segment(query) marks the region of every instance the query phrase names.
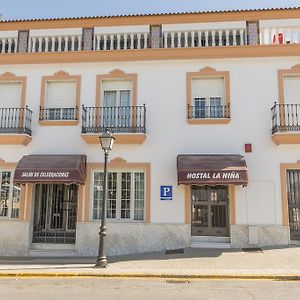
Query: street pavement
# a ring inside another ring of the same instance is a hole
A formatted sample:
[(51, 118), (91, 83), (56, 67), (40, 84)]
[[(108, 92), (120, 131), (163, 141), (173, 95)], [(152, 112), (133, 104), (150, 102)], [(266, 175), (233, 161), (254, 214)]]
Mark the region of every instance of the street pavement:
[(220, 249), (194, 249), (188, 248), (184, 249), (184, 253), (174, 254), (167, 254), (163, 251), (143, 254), (127, 255), (108, 257), (109, 265), (107, 269), (102, 269), (94, 268), (96, 258), (86, 258), (80, 257), (64, 258), (60, 257), (46, 258), (40, 258), (0, 257), (0, 277), (11, 276), (86, 276), (113, 277), (165, 277), (178, 278), (182, 277), (197, 278), (250, 278), (265, 279), (263, 278), (287, 280), (288, 279), (295, 279), (300, 280), (300, 246), (291, 246), (280, 248), (266, 248), (261, 251), (257, 251), (245, 252), (240, 249), (235, 250), (229, 249), (224, 250)]
[(265, 281), (257, 280), (253, 281), (247, 280), (187, 280), (143, 279), (119, 279), (113, 278), (108, 279), (100, 278), (2, 278), (0, 281), (0, 300), (58, 300), (67, 299), (78, 300), (87, 299), (108, 300), (112, 299), (125, 300), (144, 299), (142, 300), (159, 299), (165, 300), (190, 299), (205, 300), (209, 299), (234, 300), (263, 299), (280, 300), (284, 299), (295, 300), (300, 298), (300, 281)]

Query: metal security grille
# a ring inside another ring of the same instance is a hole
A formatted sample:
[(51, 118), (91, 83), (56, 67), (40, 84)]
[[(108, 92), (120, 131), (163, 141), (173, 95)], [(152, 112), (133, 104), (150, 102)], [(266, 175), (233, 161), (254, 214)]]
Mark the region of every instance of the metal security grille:
[(287, 194), (288, 202), (289, 222), (291, 235), (291, 239), (296, 240), (300, 240), (300, 170), (288, 170), (287, 173)]
[(228, 186), (194, 186), (194, 184), (191, 188), (192, 220), (192, 236), (222, 236), (224, 237), (229, 236), (229, 218), (228, 209), (229, 197)]
[(74, 184), (70, 185), (60, 184), (37, 184), (35, 187), (35, 207), (34, 216), (33, 239), (33, 243), (47, 243), (70, 244), (74, 244), (76, 235), (77, 204), (78, 186)]

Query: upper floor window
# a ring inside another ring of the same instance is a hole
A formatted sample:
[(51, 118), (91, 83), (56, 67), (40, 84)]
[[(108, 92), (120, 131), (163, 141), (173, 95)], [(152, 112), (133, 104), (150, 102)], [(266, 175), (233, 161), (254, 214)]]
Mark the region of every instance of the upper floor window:
[(46, 86), (46, 91), (45, 104), (44, 108), (48, 110), (48, 120), (71, 120), (75, 119), (74, 112), (76, 105), (76, 81), (47, 81)]
[[(74, 121), (78, 121), (78, 111), (80, 92), (80, 76), (71, 76), (67, 73), (61, 71), (57, 73), (52, 76), (43, 77), (42, 81), (42, 85), (40, 117), (40, 121)], [(47, 125), (51, 124), (50, 122), (46, 123)], [(74, 124), (72, 123), (65, 123), (68, 124)]]
[(18, 184), (14, 184), (13, 181), (13, 172), (11, 171), (0, 171), (0, 185), (1, 189), (0, 200), (0, 217), (17, 218), (19, 217), (20, 205), (20, 185)]
[(225, 99), (224, 98), (224, 78), (209, 78), (205, 79), (192, 79), (192, 104), (191, 108), (192, 118), (222, 118), (224, 114)]
[[(107, 218), (111, 219), (120, 220), (144, 221), (145, 203), (145, 173), (137, 171), (133, 172), (123, 171), (125, 172), (112, 172), (108, 174), (108, 195)], [(104, 176), (103, 172), (99, 172), (95, 171), (93, 178), (93, 219), (101, 219), (101, 212), (103, 196), (103, 192)]]
[(225, 71), (217, 71), (209, 66), (197, 72), (187, 73), (187, 109), (188, 123), (193, 124), (227, 124), (230, 120), (230, 107), (229, 72)]
[(102, 116), (103, 126), (108, 127), (118, 128), (122, 127), (125, 128), (131, 126), (132, 116), (132, 102), (133, 84), (131, 80), (104, 80), (101, 82), (102, 90)]
[(18, 81), (3, 81), (1, 82), (0, 83), (0, 108), (20, 108), (21, 106), (22, 83)]
[(300, 91), (300, 75), (294, 75), (292, 76), (284, 76), (284, 101), (287, 104), (300, 104), (300, 97), (299, 99)]

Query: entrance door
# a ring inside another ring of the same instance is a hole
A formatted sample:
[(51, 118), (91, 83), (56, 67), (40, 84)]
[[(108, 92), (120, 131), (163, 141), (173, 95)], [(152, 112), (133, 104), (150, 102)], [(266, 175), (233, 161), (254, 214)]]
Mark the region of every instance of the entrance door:
[(291, 237), (292, 240), (300, 240), (300, 170), (288, 170), (287, 173), (287, 195), (288, 203), (289, 221)]
[(229, 215), (228, 211), (229, 205), (229, 193), (228, 186), (197, 186), (193, 185), (191, 188), (191, 205), (192, 225), (191, 223), (192, 236), (216, 236), (229, 237)]
[(33, 243), (47, 243), (70, 244), (74, 244), (76, 235), (77, 202), (78, 186), (74, 184), (70, 185), (60, 184), (36, 184), (35, 189), (34, 223), (33, 230)]

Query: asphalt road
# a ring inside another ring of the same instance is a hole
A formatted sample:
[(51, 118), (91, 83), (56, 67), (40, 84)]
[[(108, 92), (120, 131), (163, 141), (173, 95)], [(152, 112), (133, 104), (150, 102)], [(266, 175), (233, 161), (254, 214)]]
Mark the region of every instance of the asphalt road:
[(89, 300), (96, 299), (128, 299), (132, 300), (137, 299), (161, 299), (166, 300), (170, 299), (174, 300), (179, 299), (220, 299), (224, 300), (228, 299), (235, 300), (260, 299), (285, 300), (300, 299), (300, 282), (292, 281), (278, 281), (258, 280), (254, 281), (246, 280), (194, 280), (188, 281), (153, 279), (112, 279), (90, 278), (24, 278), (20, 279), (14, 278), (0, 278), (0, 300), (54, 300), (69, 299), (74, 300), (85, 299)]

